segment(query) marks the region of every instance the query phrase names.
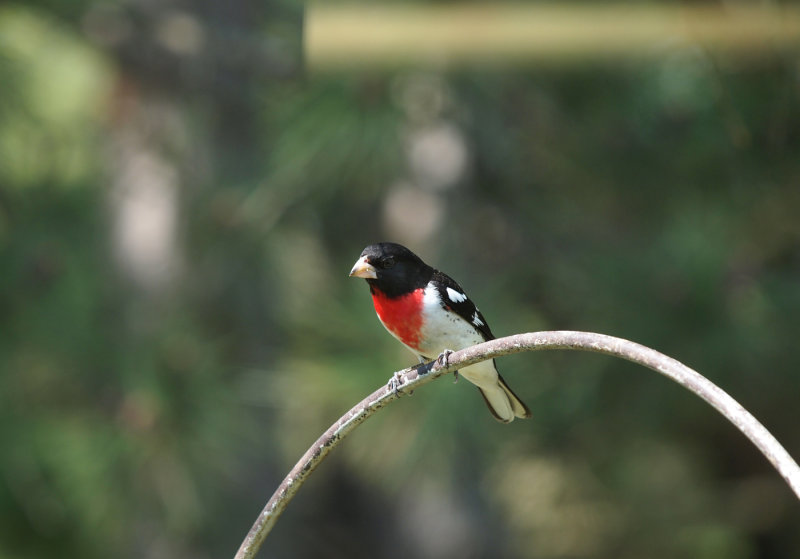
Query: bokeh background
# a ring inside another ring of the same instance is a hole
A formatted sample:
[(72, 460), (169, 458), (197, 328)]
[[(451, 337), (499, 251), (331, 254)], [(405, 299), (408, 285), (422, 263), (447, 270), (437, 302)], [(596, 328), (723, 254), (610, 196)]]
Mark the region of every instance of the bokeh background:
[[(796, 458), (800, 456), (800, 61), (797, 49), (769, 45), (755, 52), (715, 50), (677, 39), (639, 56), (614, 55), (451, 64), (443, 60), (310, 69), (304, 48), (305, 6), (285, 1), (32, 0), (0, 5), (0, 558), (204, 558), (232, 556), (265, 501), (309, 444), (349, 407), (415, 360), (378, 325), (364, 283), (346, 276), (364, 246), (378, 240), (399, 240), (462, 282), (499, 335), (545, 329), (584, 329), (633, 339), (683, 361), (723, 387), (761, 420)], [(800, 506), (791, 491), (745, 438), (696, 397), (657, 375), (627, 363), (597, 355), (551, 352), (504, 357), (499, 368), (535, 415), (507, 426), (494, 421), (469, 383), (441, 380), (385, 409), (346, 440), (304, 486), (263, 546), (263, 557), (610, 558), (784, 558), (800, 556)]]

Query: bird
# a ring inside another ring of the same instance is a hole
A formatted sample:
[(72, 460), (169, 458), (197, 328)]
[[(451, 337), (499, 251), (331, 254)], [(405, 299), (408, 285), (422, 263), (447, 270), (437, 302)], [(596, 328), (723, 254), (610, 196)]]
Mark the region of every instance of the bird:
[[(365, 247), (350, 272), (350, 277), (363, 278), (368, 284), (375, 310), (380, 321), (389, 333), (415, 354), (423, 362), (495, 338), (485, 318), (458, 283), (449, 276), (431, 267), (405, 246), (391, 242), (380, 242)], [(508, 423), (517, 418), (530, 418), (530, 410), (511, 389), (497, 370), (493, 359), (465, 367), (457, 373), (477, 387), (493, 416), (502, 423)]]

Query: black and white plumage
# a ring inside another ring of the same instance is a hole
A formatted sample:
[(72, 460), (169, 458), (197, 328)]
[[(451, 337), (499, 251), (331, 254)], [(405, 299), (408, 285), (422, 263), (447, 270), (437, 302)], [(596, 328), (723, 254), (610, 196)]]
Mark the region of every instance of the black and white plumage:
[[(375, 308), (381, 322), (390, 333), (419, 357), (426, 360), (433, 359), (447, 350), (459, 350), (494, 338), (486, 320), (458, 283), (450, 277), (426, 264), (410, 250), (396, 243), (379, 243), (365, 247), (349, 275), (367, 279)], [(511, 422), (515, 417), (530, 418), (530, 411), (508, 386), (496, 370), (495, 362), (491, 360), (466, 367), (459, 371), (460, 375), (477, 386), (492, 413), (500, 422)]]

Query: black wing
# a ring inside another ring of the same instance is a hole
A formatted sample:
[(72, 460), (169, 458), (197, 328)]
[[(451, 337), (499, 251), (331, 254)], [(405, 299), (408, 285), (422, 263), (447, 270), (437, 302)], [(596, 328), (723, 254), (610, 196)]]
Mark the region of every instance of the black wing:
[(486, 341), (495, 339), (484, 317), (472, 301), (466, 295), (464, 291), (457, 282), (445, 274), (435, 269), (432, 278), (438, 290), (442, 304), (447, 308), (454, 312), (480, 332)]

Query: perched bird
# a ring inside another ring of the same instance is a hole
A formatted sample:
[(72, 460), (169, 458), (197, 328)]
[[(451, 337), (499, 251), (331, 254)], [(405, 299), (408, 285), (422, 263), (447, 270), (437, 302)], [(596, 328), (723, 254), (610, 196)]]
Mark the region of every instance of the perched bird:
[[(485, 318), (452, 278), (428, 265), (406, 247), (395, 243), (384, 242), (366, 246), (350, 272), (350, 276), (365, 279), (368, 283), (377, 315), (384, 327), (397, 339), (422, 360), (434, 359), (447, 350), (459, 350), (494, 338)], [(459, 371), (460, 375), (477, 386), (494, 417), (504, 423), (512, 422), (515, 417), (528, 418), (531, 414), (529, 409), (514, 393), (498, 373), (494, 361), (490, 360), (466, 367)]]

